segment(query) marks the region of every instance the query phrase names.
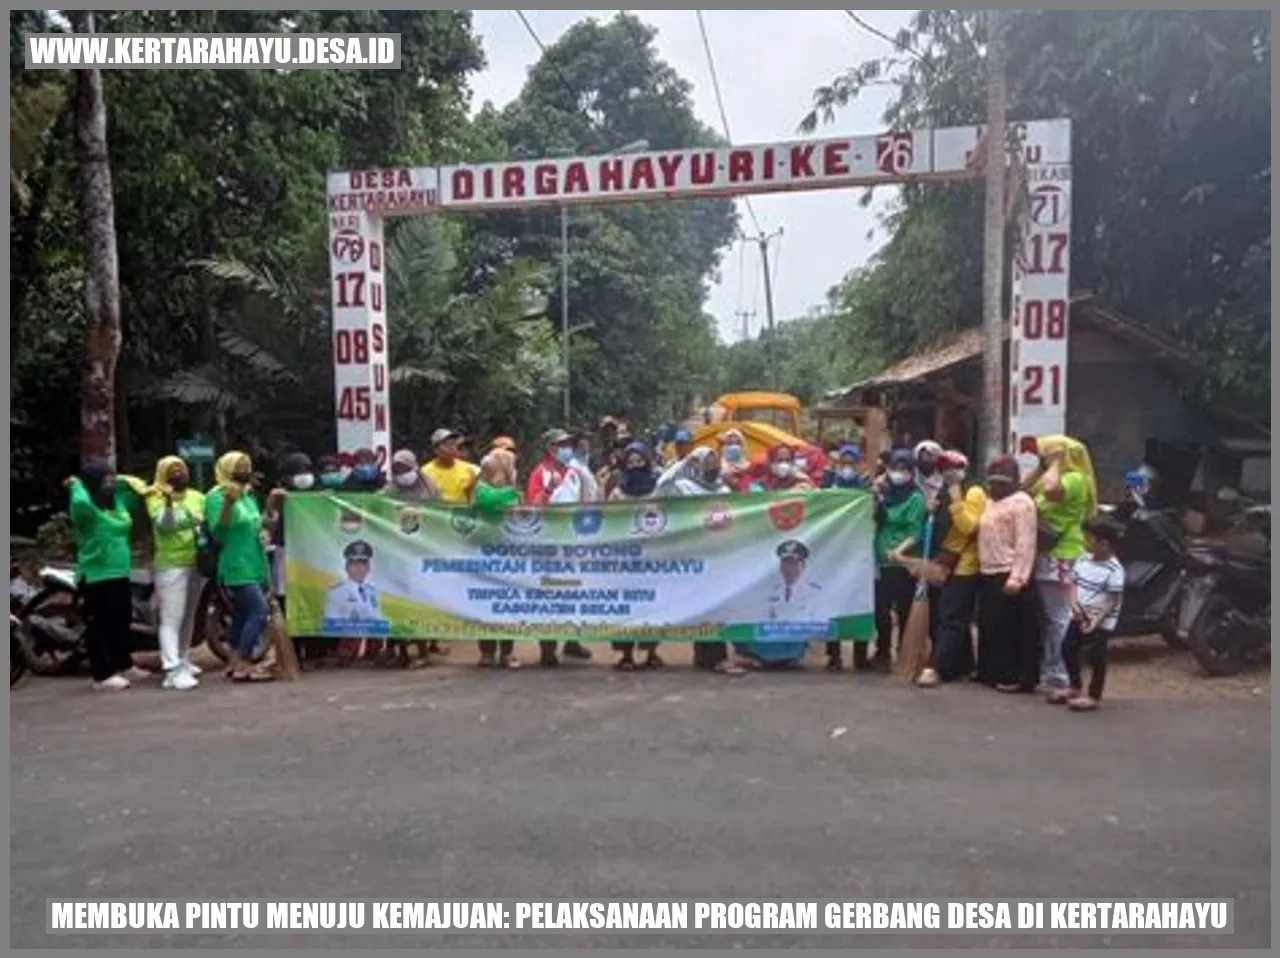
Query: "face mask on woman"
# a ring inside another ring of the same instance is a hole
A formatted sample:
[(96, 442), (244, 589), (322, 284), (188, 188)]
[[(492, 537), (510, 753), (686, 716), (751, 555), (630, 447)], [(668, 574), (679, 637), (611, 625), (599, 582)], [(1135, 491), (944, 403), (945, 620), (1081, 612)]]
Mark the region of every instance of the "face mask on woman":
[(708, 467), (703, 469), (701, 474), (703, 482), (708, 485), (714, 485), (720, 481), (721, 469), (717, 466), (713, 467)]
[(233, 481), (240, 485), (247, 486), (251, 484), (253, 477), (251, 471), (243, 469), (234, 472), (232, 476)]
[(342, 477), (340, 471), (329, 471), (322, 474), (320, 478), (320, 483), (323, 488), (332, 489), (336, 489), (342, 485)]
[(412, 472), (403, 472), (394, 474), (394, 481), (399, 487), (407, 489), (417, 486), (418, 477)]
[(310, 473), (303, 473), (295, 476), (291, 480), (293, 488), (303, 492), (312, 489), (315, 484), (315, 476)]
[(568, 466), (573, 462), (574, 456), (574, 451), (571, 447), (563, 446), (557, 448), (555, 456), (558, 463), (563, 466)]
[(837, 470), (837, 475), (841, 480), (850, 481), (856, 478), (857, 473), (855, 468), (851, 465), (842, 465)]
[(745, 456), (742, 447), (736, 444), (732, 444), (725, 447), (723, 454), (724, 459), (731, 464), (736, 464), (741, 462)]
[(355, 478), (360, 481), (367, 482), (375, 481), (378, 477), (379, 471), (376, 463), (361, 463), (354, 466), (352, 471)]
[(189, 487), (189, 477), (184, 473), (180, 473), (169, 478), (168, 483), (173, 492), (178, 493), (184, 492)]
[(771, 470), (774, 475), (779, 478), (784, 478), (792, 475), (792, 463), (783, 461), (785, 462), (777, 462), (772, 465)]
[(911, 476), (909, 472), (897, 470), (888, 471), (888, 478), (890, 483), (896, 486), (905, 486), (910, 480)]

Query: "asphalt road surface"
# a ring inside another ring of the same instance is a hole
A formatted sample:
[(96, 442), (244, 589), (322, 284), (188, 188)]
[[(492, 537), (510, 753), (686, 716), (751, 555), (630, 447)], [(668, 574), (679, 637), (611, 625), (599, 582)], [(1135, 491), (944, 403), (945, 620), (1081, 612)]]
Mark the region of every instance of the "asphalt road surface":
[(1111, 937), (1113, 946), (1267, 946), (1270, 941), (1269, 701), (1114, 701), (1097, 714), (1073, 715), (1035, 700), (961, 687), (921, 693), (882, 677), (801, 672), (730, 679), (678, 668), (624, 676), (596, 667), (490, 673), (453, 665), (411, 673), (356, 669), (309, 674), (296, 685), (230, 686), (215, 676), (187, 695), (142, 687), (111, 696), (89, 694), (84, 679), (31, 680), (11, 696), (11, 946), (462, 946), (766, 947), (1104, 945), (1103, 937), (801, 935), (785, 933), (529, 936), (498, 932), (467, 935), (222, 935), (46, 936), (46, 899), (369, 900), (744, 900), (1236, 898), (1236, 934), (1229, 938)]

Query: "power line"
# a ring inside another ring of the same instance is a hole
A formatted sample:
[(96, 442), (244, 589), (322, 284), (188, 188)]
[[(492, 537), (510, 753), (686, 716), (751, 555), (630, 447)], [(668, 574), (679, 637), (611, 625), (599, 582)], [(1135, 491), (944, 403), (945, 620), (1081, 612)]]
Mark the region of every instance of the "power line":
[[(573, 112), (582, 112), (582, 99), (576, 89), (569, 81), (557, 63), (549, 57), (547, 48), (522, 10), (513, 10), (541, 52), (544, 61), (550, 65), (571, 98)], [(590, 118), (586, 117), (590, 123)]]
[(919, 61), (923, 61), (923, 57), (912, 47), (908, 44), (901, 42), (868, 22), (853, 11), (848, 9), (843, 11), (851, 20), (865, 31), (890, 44), (897, 50), (907, 53)]
[[(701, 10), (694, 10), (697, 20), (705, 53), (707, 60), (715, 98), (725, 135), (731, 146), (734, 141), (730, 127), (707, 30), (704, 18)], [(749, 197), (743, 197), (744, 203), (757, 233), (764, 232)]]

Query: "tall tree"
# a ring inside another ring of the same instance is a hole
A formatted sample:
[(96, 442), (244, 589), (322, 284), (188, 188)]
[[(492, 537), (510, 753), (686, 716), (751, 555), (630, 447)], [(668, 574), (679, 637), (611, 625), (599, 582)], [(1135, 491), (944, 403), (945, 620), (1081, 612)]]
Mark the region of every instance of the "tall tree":
[[(107, 112), (101, 71), (94, 69), (76, 71), (75, 106), (75, 127), (85, 245), (85, 298), (87, 321), (81, 388), (81, 449), (83, 457), (102, 457), (114, 462), (116, 455), (115, 414), (115, 373), (121, 346), (119, 276), (111, 170), (107, 141)], [(85, 11), (69, 11), (69, 17), (76, 33), (96, 33), (95, 14)]]
[[(1219, 392), (1269, 418), (1270, 260), (1270, 17), (1263, 11), (1129, 11), (1023, 11), (1007, 15), (1010, 120), (1068, 117), (1073, 121), (1073, 286), (1097, 290), (1118, 308), (1194, 344), (1207, 357), (1213, 374), (1195, 386), (1207, 397)], [(976, 257), (981, 216), (979, 192), (965, 185), (907, 187), (888, 221), (892, 237), (872, 265), (843, 285), (854, 320), (852, 337), (873, 336), (886, 344), (891, 359), (948, 330), (977, 322), (981, 272)], [(897, 39), (901, 52), (861, 65), (815, 92), (815, 107), (803, 123), (810, 129), (829, 119), (870, 83), (888, 80), (898, 87), (884, 121), (901, 129), (981, 122), (983, 22), (975, 11), (921, 11)]]

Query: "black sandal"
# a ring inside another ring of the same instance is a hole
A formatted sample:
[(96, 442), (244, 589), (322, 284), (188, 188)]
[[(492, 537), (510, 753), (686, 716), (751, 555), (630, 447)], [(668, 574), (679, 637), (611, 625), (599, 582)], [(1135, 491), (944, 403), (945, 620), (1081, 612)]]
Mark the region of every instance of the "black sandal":
[(825, 667), (826, 671), (834, 673), (842, 672), (844, 669), (843, 661), (841, 659), (833, 657), (829, 657)]
[(633, 659), (629, 657), (623, 657), (615, 665), (615, 670), (623, 672), (634, 672), (637, 666)]
[(647, 655), (644, 665), (646, 669), (656, 669), (665, 667), (666, 663), (656, 652), (652, 652)]

